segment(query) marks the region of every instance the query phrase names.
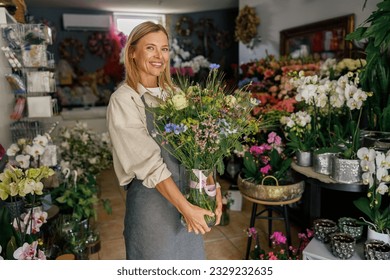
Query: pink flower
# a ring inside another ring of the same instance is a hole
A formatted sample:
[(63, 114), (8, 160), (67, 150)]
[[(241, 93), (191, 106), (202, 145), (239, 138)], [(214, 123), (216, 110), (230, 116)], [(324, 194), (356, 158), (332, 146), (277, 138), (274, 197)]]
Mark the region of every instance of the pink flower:
[(272, 168), (271, 169), (271, 165), (267, 164), (267, 165), (261, 168), (260, 167), (260, 172), (263, 174), (268, 174)]
[(20, 247), (14, 251), (13, 256), (15, 259), (20, 260), (46, 260), (46, 257), (42, 251), (38, 249), (38, 256), (37, 254), (36, 256), (37, 252), (38, 241), (34, 241), (31, 245), (26, 242), (24, 243), (22, 247)]
[(281, 140), (282, 140), (280, 136), (278, 136), (275, 132), (271, 132), (268, 136), (268, 138), (267, 142), (270, 144), (281, 145)]
[(275, 243), (276, 245), (285, 244), (287, 239), (286, 238), (283, 234), (284, 233), (280, 232), (275, 231), (271, 236), (271, 238)]

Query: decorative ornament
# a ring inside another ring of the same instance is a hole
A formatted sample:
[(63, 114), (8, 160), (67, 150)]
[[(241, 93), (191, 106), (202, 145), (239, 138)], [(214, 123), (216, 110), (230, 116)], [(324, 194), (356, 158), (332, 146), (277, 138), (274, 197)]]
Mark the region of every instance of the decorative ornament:
[(183, 16), (177, 21), (176, 26), (176, 32), (181, 36), (189, 36), (192, 34), (193, 30), (193, 26), (194, 26), (192, 18), (185, 16)]
[(254, 45), (250, 43), (254, 40), (259, 41), (259, 36), (257, 36), (257, 28), (260, 23), (260, 19), (256, 14), (255, 8), (252, 8), (246, 5), (245, 7), (241, 9), (235, 21), (236, 24), (235, 29), (235, 37), (237, 41), (241, 41), (245, 45), (249, 46)]
[(85, 49), (83, 45), (80, 40), (73, 38), (65, 38), (59, 45), (59, 51), (60, 57), (61, 59), (65, 59), (67, 61), (72, 65), (77, 65), (84, 58), (85, 54)]

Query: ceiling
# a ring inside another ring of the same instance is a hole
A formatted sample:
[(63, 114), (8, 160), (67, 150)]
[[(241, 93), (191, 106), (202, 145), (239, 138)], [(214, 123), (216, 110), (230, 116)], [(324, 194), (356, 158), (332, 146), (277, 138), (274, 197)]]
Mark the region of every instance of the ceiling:
[(38, 8), (55, 8), (78, 9), (86, 9), (117, 12), (155, 13), (166, 14), (185, 13), (207, 11), (232, 8), (239, 8), (238, 0), (26, 0), (27, 8), (31, 7)]

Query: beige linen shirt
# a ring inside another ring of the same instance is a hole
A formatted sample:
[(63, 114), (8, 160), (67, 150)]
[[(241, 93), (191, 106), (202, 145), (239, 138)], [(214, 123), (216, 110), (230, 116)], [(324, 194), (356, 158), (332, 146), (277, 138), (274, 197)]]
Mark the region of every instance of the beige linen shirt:
[(113, 159), (114, 169), (120, 185), (124, 186), (131, 182), (135, 177), (142, 181), (143, 185), (149, 188), (153, 188), (160, 182), (171, 176), (171, 173), (162, 159), (160, 147), (149, 133), (147, 129), (145, 106), (141, 98), (143, 94), (147, 103), (156, 106), (156, 99), (150, 91), (146, 89), (140, 84), (137, 89), (138, 93), (126, 84), (123, 84), (111, 95), (107, 110), (107, 125), (113, 147)]

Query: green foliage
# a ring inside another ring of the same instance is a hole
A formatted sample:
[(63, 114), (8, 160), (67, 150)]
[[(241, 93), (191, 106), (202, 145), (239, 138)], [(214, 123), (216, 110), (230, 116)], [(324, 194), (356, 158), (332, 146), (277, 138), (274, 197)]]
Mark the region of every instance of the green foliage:
[(390, 57), (389, 53), (390, 41), (390, 0), (384, 0), (376, 5), (378, 9), (371, 14), (368, 19), (365, 20), (362, 25), (353, 32), (346, 36), (346, 40), (367, 40), (367, 44), (365, 49), (367, 64), (363, 69), (360, 78), (364, 89), (373, 92), (373, 98), (369, 101), (368, 106), (367, 114), (369, 129), (383, 131), (390, 131), (390, 126), (388, 123), (388, 118), (383, 116), (385, 113), (387, 117), (390, 106)]

